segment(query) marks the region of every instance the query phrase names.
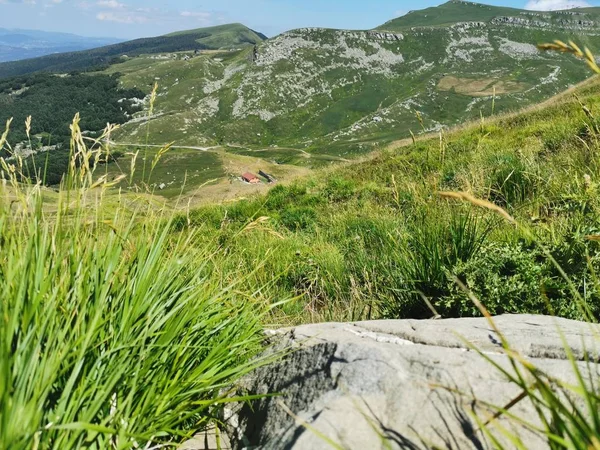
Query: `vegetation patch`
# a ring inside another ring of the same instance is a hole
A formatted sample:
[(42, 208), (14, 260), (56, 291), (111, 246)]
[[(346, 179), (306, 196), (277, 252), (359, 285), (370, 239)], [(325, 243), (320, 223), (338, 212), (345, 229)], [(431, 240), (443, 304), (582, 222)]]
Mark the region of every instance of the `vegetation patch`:
[(485, 97), (504, 94), (521, 92), (528, 88), (526, 84), (513, 81), (507, 81), (491, 78), (478, 79), (462, 78), (451, 76), (444, 76), (438, 83), (437, 88), (442, 91), (453, 91), (459, 94), (475, 97)]

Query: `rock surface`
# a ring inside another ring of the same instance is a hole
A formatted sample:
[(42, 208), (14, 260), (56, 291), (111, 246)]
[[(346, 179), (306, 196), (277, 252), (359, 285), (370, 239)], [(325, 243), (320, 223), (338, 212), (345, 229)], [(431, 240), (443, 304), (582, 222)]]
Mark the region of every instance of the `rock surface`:
[[(332, 448), (321, 436), (325, 436), (344, 448), (358, 449), (395, 448), (418, 449), (425, 448), (480, 449), (493, 447), (473, 420), (472, 411), (484, 418), (490, 417), (476, 405), (472, 397), (503, 407), (520, 394), (517, 387), (508, 383), (502, 374), (464, 342), (469, 341), (499, 364), (509, 368), (508, 358), (504, 354), (497, 335), (484, 318), (425, 321), (406, 320), (369, 322), (350, 324), (325, 324), (309, 325), (273, 332), (276, 349), (294, 349), (280, 362), (260, 370), (244, 383), (251, 394), (281, 393), (281, 396), (267, 398), (242, 407), (237, 413), (232, 441), (233, 448), (308, 449)], [(552, 317), (520, 315), (496, 317), (495, 322), (514, 348), (549, 374), (567, 381), (575, 382), (571, 364), (565, 354), (561, 333), (582, 366), (585, 353), (597, 355), (600, 327)], [(547, 448), (539, 436), (502, 420), (502, 424), (523, 438), (527, 448)], [(510, 411), (534, 421), (536, 416), (529, 403), (521, 402)], [(309, 424), (310, 429), (297, 423), (290, 412)], [(461, 395), (447, 388), (467, 393)]]

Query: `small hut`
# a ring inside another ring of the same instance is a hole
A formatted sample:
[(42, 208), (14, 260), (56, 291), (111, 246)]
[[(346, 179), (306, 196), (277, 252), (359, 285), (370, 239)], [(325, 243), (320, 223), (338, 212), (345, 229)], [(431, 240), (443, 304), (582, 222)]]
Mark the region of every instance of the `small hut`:
[(258, 184), (261, 182), (259, 178), (255, 175), (249, 172), (242, 174), (242, 176), (243, 181), (244, 181), (251, 184)]

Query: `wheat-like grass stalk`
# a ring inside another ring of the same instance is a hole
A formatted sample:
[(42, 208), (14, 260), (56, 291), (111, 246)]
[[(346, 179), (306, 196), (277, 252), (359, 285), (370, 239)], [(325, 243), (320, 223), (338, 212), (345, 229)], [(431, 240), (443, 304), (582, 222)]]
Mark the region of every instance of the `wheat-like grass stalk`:
[(575, 43), (572, 40), (567, 43), (560, 40), (556, 40), (552, 43), (546, 43), (537, 45), (539, 49), (545, 51), (553, 51), (572, 54), (584, 60), (595, 74), (600, 74), (600, 68), (597, 64), (596, 60), (591, 51), (586, 46), (582, 49)]
[(475, 197), (471, 194), (466, 192), (439, 192), (439, 194), (442, 198), (451, 199), (455, 199), (465, 201), (470, 203), (476, 206), (484, 208), (495, 212), (504, 218), (510, 223), (514, 224), (516, 221), (508, 212), (499, 206), (489, 201), (481, 199)]

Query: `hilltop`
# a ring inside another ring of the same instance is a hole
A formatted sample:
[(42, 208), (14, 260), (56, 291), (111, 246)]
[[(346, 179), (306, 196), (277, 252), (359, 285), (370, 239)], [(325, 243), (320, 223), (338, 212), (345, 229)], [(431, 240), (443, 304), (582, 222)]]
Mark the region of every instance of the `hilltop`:
[(0, 63), (0, 79), (10, 77), (29, 74), (41, 71), (59, 73), (75, 71), (89, 71), (108, 66), (117, 62), (124, 57), (134, 57), (144, 54), (154, 54), (164, 52), (227, 49), (257, 44), (265, 39), (264, 35), (255, 32), (240, 24), (231, 24), (213, 27), (203, 28), (161, 36), (134, 40), (83, 51), (57, 54), (21, 61)]
[(450, 26), (465, 22), (480, 22), (488, 24), (511, 24), (516, 26), (534, 28), (550, 28), (568, 30), (586, 30), (591, 31), (598, 28), (598, 22), (600, 18), (600, 8), (596, 7), (586, 8), (580, 8), (558, 11), (535, 11), (489, 5), (457, 0), (451, 0), (441, 5), (421, 10), (412, 11), (401, 17), (392, 20), (382, 25), (377, 29), (394, 31), (409, 30), (414, 27), (431, 27)]

